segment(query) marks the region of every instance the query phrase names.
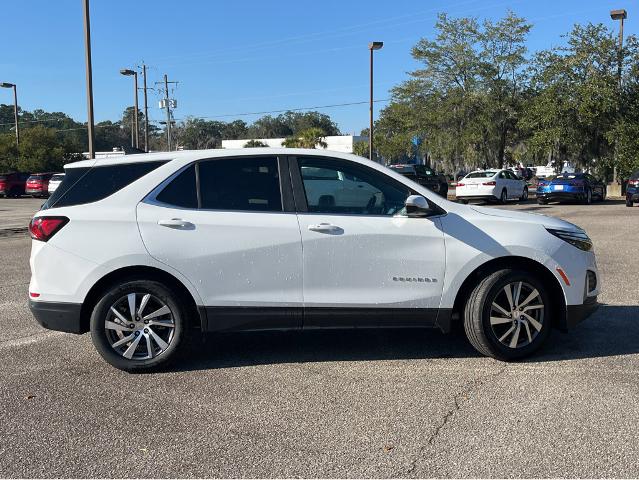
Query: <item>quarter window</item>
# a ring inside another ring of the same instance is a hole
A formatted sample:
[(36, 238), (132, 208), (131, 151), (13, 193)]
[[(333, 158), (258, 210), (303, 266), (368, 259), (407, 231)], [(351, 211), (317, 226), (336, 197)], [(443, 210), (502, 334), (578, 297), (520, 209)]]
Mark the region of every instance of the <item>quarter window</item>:
[(298, 162), (303, 183), (309, 212), (336, 214), (381, 215), (395, 215), (403, 209), (405, 200), (411, 193), (409, 188), (394, 180), (374, 170), (350, 162), (331, 159), (308, 158), (300, 157)]
[(196, 180), (195, 169), (195, 165), (191, 165), (178, 175), (157, 195), (156, 199), (160, 202), (177, 207), (194, 209), (198, 207), (197, 200)]

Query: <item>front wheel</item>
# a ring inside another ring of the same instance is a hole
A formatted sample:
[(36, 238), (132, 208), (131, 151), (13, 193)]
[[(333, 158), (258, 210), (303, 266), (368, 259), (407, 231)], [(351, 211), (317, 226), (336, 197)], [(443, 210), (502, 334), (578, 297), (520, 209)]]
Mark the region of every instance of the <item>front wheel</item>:
[(520, 201), (527, 201), (528, 199), (528, 188), (525, 187), (523, 190), (522, 195), (520, 198)]
[(468, 298), (464, 313), (464, 327), (468, 339), (475, 349), (482, 354), (501, 360), (513, 360), (527, 356), (536, 351), (544, 342), (550, 333), (551, 315), (549, 295), (543, 282), (535, 276), (525, 271), (509, 269), (504, 269), (493, 273), (479, 282)]
[(506, 204), (507, 202), (508, 197), (507, 194), (507, 190), (505, 189), (503, 189), (500, 196), (500, 203), (502, 204)]
[(130, 372), (151, 370), (172, 360), (182, 343), (185, 336), (187, 313), (184, 307), (185, 303), (181, 298), (159, 282), (150, 280), (132, 280), (112, 286), (104, 292), (94, 309), (90, 321), (91, 336), (95, 347), (103, 358), (114, 367)]
[(585, 194), (584, 203), (588, 205), (592, 203), (592, 193), (591, 189), (587, 188)]
[(626, 199), (626, 205), (627, 207), (631, 207), (633, 206), (633, 202), (630, 196), (627, 196)]

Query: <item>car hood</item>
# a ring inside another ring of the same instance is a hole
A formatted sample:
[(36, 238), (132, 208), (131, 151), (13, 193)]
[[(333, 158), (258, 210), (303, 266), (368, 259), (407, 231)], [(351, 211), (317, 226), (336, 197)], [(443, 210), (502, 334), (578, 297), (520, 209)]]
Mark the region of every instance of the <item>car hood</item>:
[(480, 207), (476, 206), (471, 206), (472, 209), (480, 214), (504, 218), (527, 223), (541, 224), (546, 227), (551, 228), (569, 230), (582, 230), (581, 228), (569, 222), (553, 217), (537, 213), (533, 213), (523, 212), (493, 208)]

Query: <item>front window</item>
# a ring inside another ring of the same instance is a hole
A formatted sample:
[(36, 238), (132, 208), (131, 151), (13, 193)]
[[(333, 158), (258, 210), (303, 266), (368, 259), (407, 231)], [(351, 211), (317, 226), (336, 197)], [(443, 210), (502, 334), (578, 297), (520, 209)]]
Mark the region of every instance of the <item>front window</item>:
[(350, 162), (333, 159), (303, 158), (298, 159), (309, 212), (336, 214), (378, 215), (394, 215), (400, 212), (404, 207), (405, 200), (411, 193), (409, 188), (389, 177), (369, 168)]

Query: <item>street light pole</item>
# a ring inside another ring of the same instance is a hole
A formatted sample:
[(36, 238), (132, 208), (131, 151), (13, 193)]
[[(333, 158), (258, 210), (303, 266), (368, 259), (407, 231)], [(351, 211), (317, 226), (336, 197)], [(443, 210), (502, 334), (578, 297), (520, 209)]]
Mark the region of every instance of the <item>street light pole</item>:
[(89, 0), (83, 0), (85, 51), (86, 77), (87, 99), (87, 109), (88, 117), (87, 121), (88, 131), (88, 140), (89, 158), (94, 159), (95, 157), (94, 140), (94, 122), (93, 101), (92, 78), (91, 46), (90, 33), (90, 13)]
[(120, 73), (125, 76), (134, 76), (134, 117), (132, 129), (136, 133), (132, 134), (132, 146), (139, 150), (139, 125), (138, 90), (138, 75), (137, 71), (129, 69), (121, 69)]
[(372, 42), (369, 44), (370, 56), (370, 95), (369, 118), (369, 159), (373, 161), (373, 107), (374, 101), (373, 78), (373, 54), (374, 50), (380, 50), (383, 46), (383, 42)]
[(142, 66), (143, 77), (144, 107), (145, 129), (144, 134), (145, 146), (145, 150), (148, 154), (149, 150), (149, 121), (148, 112), (147, 89), (147, 79), (146, 66), (144, 63)]
[[(618, 53), (618, 115), (621, 115), (620, 105), (621, 99), (622, 76), (623, 58), (623, 33), (624, 21), (627, 17), (627, 12), (624, 8), (610, 11), (611, 20), (620, 20)], [(617, 172), (617, 162), (615, 162), (613, 168), (613, 181), (616, 185), (618, 183)], [(616, 153), (616, 159), (618, 162), (618, 154)], [(618, 147), (618, 140), (616, 140), (617, 145)]]
[(17, 88), (16, 84), (5, 82), (0, 83), (0, 87), (5, 88), (13, 88), (14, 100), (14, 116), (16, 135), (16, 146), (19, 147), (19, 126), (18, 111)]

